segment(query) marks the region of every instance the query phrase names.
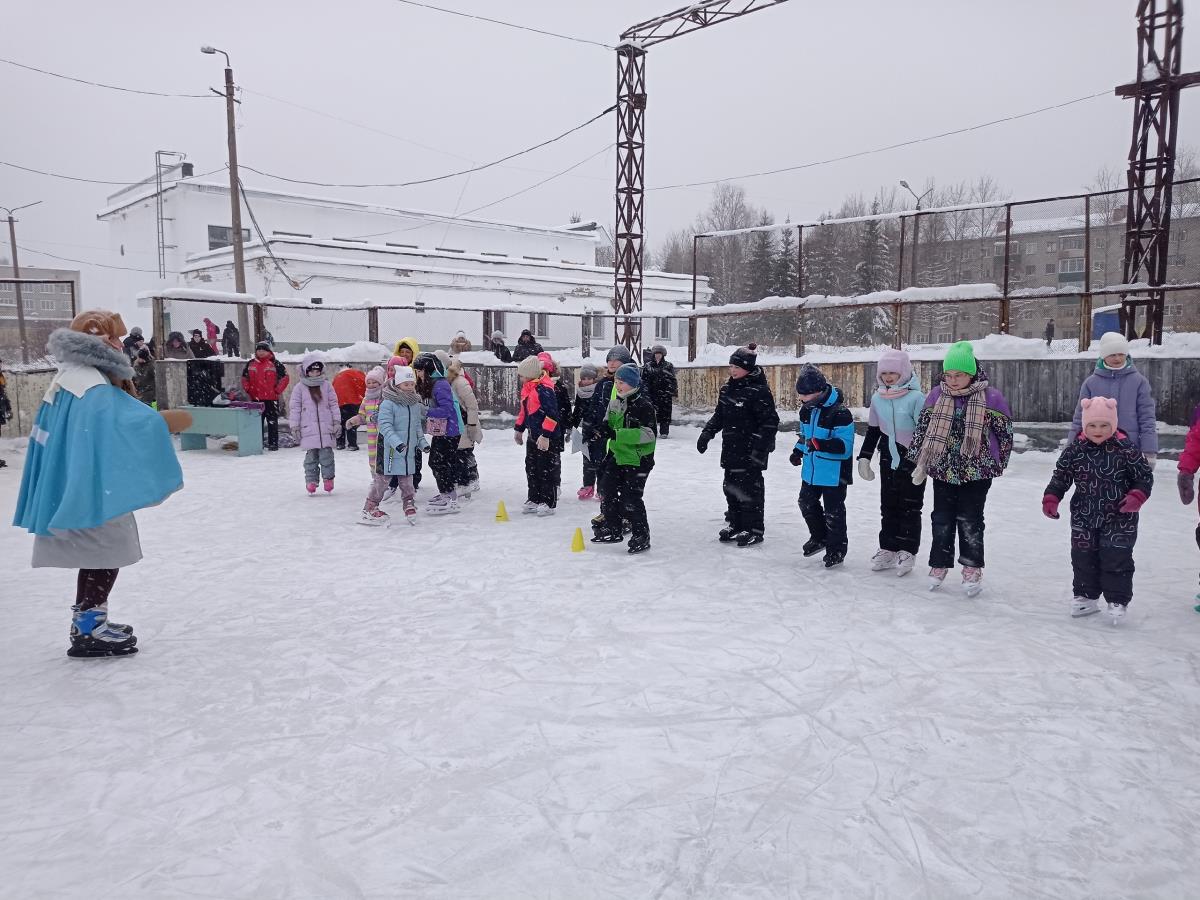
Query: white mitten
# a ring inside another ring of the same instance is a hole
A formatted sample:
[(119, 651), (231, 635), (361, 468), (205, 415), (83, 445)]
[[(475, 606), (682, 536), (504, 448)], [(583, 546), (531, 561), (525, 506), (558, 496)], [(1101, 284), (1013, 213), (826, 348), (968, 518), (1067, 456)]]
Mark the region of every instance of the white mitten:
[(919, 486), (925, 482), (927, 475), (926, 468), (922, 465), (918, 465), (914, 470), (911, 476), (912, 483), (917, 486)]

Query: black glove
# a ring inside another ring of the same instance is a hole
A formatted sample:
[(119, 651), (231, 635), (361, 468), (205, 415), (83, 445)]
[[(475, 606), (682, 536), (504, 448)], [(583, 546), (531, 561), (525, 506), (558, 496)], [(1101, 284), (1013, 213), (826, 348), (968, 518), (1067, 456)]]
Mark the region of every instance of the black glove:
[(697, 449), (700, 454), (704, 454), (706, 451), (711, 440), (710, 436), (702, 432), (697, 441)]
[(796, 466), (802, 465), (804, 458), (804, 454), (798, 449), (792, 452), (789, 457), (789, 461), (791, 465)]
[(614, 430), (608, 422), (603, 422), (596, 430), (596, 434), (598, 438), (608, 440), (615, 439), (616, 435)]

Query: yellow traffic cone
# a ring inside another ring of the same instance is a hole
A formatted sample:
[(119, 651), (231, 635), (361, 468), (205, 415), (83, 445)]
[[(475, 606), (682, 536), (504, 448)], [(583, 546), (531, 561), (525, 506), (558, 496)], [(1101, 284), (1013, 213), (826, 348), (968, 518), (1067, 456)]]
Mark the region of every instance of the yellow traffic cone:
[(584, 552), (585, 548), (584, 539), (581, 527), (577, 527), (574, 534), (571, 545), (571, 552), (576, 553)]
[(497, 522), (509, 522), (509, 517), (504, 502), (499, 501), (495, 518)]

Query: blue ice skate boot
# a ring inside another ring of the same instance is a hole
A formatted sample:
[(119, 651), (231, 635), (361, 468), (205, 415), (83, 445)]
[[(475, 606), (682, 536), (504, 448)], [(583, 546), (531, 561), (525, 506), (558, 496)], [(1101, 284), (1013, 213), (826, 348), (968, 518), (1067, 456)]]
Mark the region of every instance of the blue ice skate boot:
[(74, 610), (70, 636), (70, 646), (66, 655), (76, 658), (90, 658), (132, 655), (137, 652), (137, 638), (127, 631), (119, 630), (107, 621), (107, 608), (105, 604), (84, 611)]

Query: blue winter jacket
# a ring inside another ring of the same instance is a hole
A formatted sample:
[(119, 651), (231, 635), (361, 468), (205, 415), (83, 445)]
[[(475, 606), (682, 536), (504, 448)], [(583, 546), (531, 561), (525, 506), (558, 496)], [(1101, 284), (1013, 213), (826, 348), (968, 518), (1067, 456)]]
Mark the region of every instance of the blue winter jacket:
[(389, 476), (410, 476), (416, 473), (416, 450), (427, 444), (424, 434), (424, 406), (420, 403), (404, 404), (385, 398), (380, 403), (377, 421), (378, 425), (377, 460), (375, 472)]
[[(854, 435), (853, 416), (842, 403), (839, 391), (831, 386), (825, 399), (801, 408), (795, 452), (802, 455), (802, 481), (815, 486), (829, 487), (852, 483), (850, 460), (853, 451)], [(811, 438), (817, 441), (818, 449), (810, 450), (807, 443)]]

